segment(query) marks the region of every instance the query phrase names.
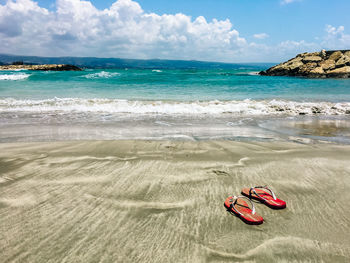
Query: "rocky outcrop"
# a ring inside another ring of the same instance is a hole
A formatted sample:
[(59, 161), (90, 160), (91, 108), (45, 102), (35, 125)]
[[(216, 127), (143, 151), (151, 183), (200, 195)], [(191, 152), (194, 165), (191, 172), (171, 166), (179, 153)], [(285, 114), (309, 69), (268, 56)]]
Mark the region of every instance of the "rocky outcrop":
[(323, 50), (321, 52), (307, 53), (303, 53), (298, 55), (294, 58), (288, 61), (275, 66), (265, 71), (260, 72), (260, 75), (275, 76), (299, 76), (313, 78), (350, 78), (350, 50), (327, 51)]
[(51, 71), (81, 71), (81, 69), (73, 65), (63, 64), (46, 64), (42, 65), (6, 65), (0, 66), (0, 70), (18, 70), (22, 69), (29, 70)]

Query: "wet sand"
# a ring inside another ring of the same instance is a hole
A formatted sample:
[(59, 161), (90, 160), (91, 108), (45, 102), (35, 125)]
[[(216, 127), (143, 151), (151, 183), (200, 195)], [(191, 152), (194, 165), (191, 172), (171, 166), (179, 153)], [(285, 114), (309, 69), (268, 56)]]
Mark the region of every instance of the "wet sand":
[[(76, 142), (22, 143), (0, 143), (0, 262), (350, 262), (350, 257), (350, 146), (319, 144), (306, 145), (288, 142), (249, 142), (209, 141), (191, 142), (169, 141), (82, 141)], [(232, 194), (238, 194), (243, 187), (266, 184), (272, 187), (280, 198), (287, 201), (287, 209), (277, 211), (256, 203), (257, 212), (265, 218), (264, 225), (250, 226), (226, 212), (223, 203), (226, 197)]]

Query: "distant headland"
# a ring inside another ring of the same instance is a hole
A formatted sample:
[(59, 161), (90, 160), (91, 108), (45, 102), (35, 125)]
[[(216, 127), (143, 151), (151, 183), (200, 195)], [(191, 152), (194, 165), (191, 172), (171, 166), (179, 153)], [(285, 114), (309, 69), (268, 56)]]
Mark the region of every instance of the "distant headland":
[(274, 76), (296, 76), (314, 78), (350, 78), (350, 50), (345, 50), (327, 51), (323, 50), (319, 52), (309, 53), (303, 53), (298, 55), (292, 59), (270, 68), (265, 71), (261, 71), (259, 75)]
[(14, 61), (19, 61), (26, 65), (61, 64), (75, 65), (80, 68), (105, 69), (126, 69), (124, 68), (133, 69), (238, 69), (242, 68), (254, 70), (264, 68), (271, 67), (274, 63), (233, 63), (213, 62), (207, 61), (185, 60), (150, 59), (137, 59), (115, 58), (82, 57), (49, 57), (27, 56), (0, 54), (0, 65), (8, 65), (13, 64)]
[(65, 64), (52, 64), (32, 65), (26, 65), (22, 63), (16, 62), (10, 65), (0, 65), (0, 70), (18, 70), (23, 69), (28, 70), (47, 71), (80, 71), (82, 70), (78, 67), (73, 65)]

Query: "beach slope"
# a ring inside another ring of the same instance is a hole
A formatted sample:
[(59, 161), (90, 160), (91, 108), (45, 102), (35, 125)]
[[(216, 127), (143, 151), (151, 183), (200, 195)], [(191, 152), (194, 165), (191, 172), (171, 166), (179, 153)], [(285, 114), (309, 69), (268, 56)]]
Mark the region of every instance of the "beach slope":
[[(349, 208), (350, 196), (350, 147), (324, 144), (312, 145), (278, 142), (255, 142), (205, 141), (198, 142), (160, 141), (82, 141), (78, 142), (24, 143), (0, 144), (0, 250), (2, 262), (350, 262), (350, 212)], [(260, 226), (249, 226), (227, 212), (223, 205), (225, 198), (240, 191), (244, 187), (266, 184), (271, 186), (280, 198), (287, 201), (287, 209), (278, 211), (256, 203), (257, 212), (263, 216), (266, 222)]]

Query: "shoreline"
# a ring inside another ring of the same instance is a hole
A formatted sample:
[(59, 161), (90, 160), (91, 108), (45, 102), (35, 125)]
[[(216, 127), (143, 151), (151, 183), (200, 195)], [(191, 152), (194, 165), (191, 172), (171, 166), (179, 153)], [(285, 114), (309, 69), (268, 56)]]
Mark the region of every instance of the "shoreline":
[(42, 142), (96, 140), (146, 140), (201, 141), (216, 140), (239, 141), (264, 141), (271, 142), (275, 141), (296, 142), (310, 144), (325, 143), (350, 144), (350, 116), (297, 116), (293, 117), (259, 116), (233, 116), (229, 114), (221, 116), (213, 115), (160, 115), (155, 114), (151, 115), (94, 113), (62, 113), (54, 112), (47, 114), (19, 112), (15, 113), (0, 113), (0, 143), (13, 142)]
[[(192, 142), (178, 141), (93, 141), (30, 143), (0, 143), (0, 227), (3, 237), (0, 241), (3, 262), (23, 261), (36, 262), (79, 261), (116, 261), (127, 258), (131, 261), (156, 262), (172, 261), (191, 262), (216, 261), (257, 261), (261, 262), (282, 261), (327, 261), (346, 262), (350, 259), (348, 210), (350, 178), (350, 146), (319, 144), (305, 145), (288, 142), (257, 142), (207, 141)], [(272, 210), (261, 204), (256, 204), (257, 211), (266, 221), (260, 226), (250, 226), (225, 211), (222, 203), (229, 195), (238, 194), (243, 187), (268, 184), (279, 197), (287, 201), (287, 209), (279, 211)]]

